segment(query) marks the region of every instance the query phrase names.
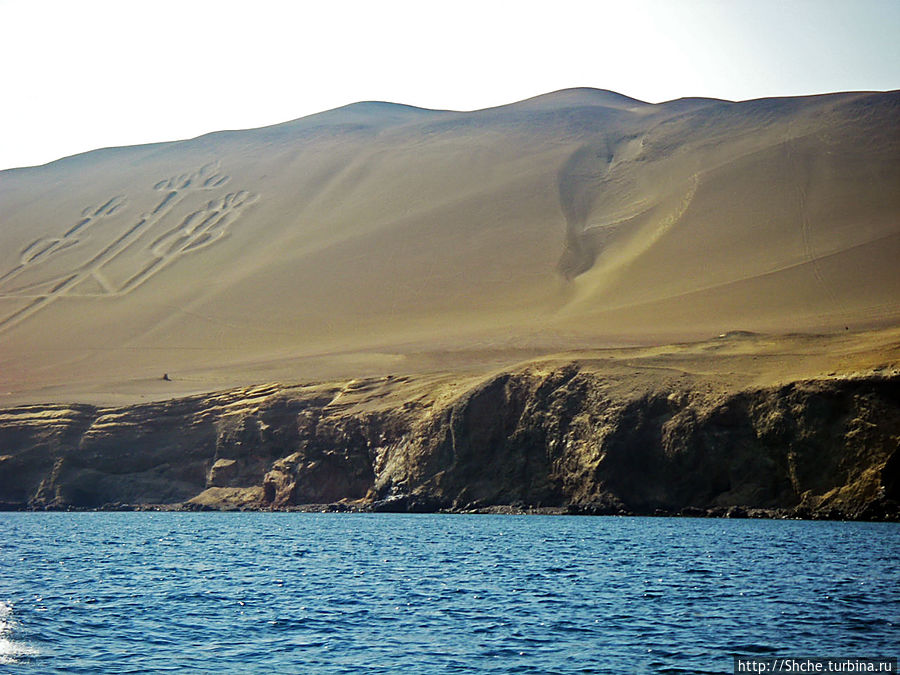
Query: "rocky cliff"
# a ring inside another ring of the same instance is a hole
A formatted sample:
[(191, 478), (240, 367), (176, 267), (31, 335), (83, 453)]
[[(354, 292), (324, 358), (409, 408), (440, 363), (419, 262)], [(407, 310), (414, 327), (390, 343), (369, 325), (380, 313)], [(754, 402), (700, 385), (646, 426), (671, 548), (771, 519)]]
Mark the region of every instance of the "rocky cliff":
[(548, 507), (579, 513), (739, 513), (754, 509), (806, 517), (897, 519), (900, 494), (900, 375), (876, 375), (798, 381), (784, 385), (722, 392), (696, 376), (669, 383), (621, 386), (621, 378), (572, 363), (541, 367), (533, 365), (472, 382), (448, 379), (428, 382), (392, 377), (293, 387), (271, 385), (120, 408), (86, 406), (21, 406), (0, 411), (0, 501), (7, 508), (99, 508), (111, 505), (183, 505), (199, 508), (286, 508), (308, 504), (334, 504), (363, 509), (413, 511)]

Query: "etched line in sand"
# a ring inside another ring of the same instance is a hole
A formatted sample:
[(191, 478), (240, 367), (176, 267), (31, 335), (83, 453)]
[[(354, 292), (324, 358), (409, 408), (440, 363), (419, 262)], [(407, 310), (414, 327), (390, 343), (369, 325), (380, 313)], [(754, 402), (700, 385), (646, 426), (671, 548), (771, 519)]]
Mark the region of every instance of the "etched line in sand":
[(118, 293), (122, 294), (132, 291), (179, 257), (189, 252), (195, 251), (211, 244), (226, 234), (228, 226), (240, 216), (244, 208), (257, 201), (258, 195), (242, 190), (211, 201), (202, 209), (189, 214), (180, 225), (157, 238), (149, 247), (151, 254), (156, 258), (125, 282)]
[(98, 220), (111, 216), (125, 204), (125, 197), (120, 195), (111, 198), (99, 206), (88, 206), (82, 212), (82, 218), (74, 225), (69, 228), (61, 238), (40, 238), (32, 242), (21, 251), (19, 264), (15, 267), (0, 276), (0, 290), (24, 271), (35, 265), (42, 263), (55, 254), (79, 243), (77, 235)]
[(212, 162), (193, 172), (178, 175), (160, 181), (153, 186), (154, 190), (180, 191), (188, 188), (199, 189), (213, 189), (222, 186), (231, 178), (219, 171), (220, 167), (219, 162)]
[[(214, 191), (227, 183), (231, 178), (220, 172), (218, 163), (210, 163), (192, 172), (170, 177), (153, 185), (153, 190), (166, 192), (151, 211), (144, 213), (121, 233), (82, 263), (67, 271), (55, 273), (16, 289), (9, 288), (9, 283), (23, 272), (45, 263), (56, 253), (88, 239), (91, 225), (99, 219), (109, 217), (120, 211), (125, 203), (125, 196), (113, 196), (101, 204), (84, 208), (80, 219), (59, 238), (40, 238), (21, 250), (19, 265), (0, 276), (0, 297), (32, 298), (32, 302), (0, 319), (0, 332), (10, 329), (62, 297), (103, 297), (122, 296), (132, 291), (180, 257), (208, 246), (225, 236), (229, 227), (259, 196), (246, 190), (240, 190), (212, 198), (203, 208), (187, 214), (179, 224), (142, 248), (136, 246), (145, 233), (160, 225), (181, 206), (188, 195), (203, 191)], [(123, 283), (117, 285), (103, 271), (104, 267), (128, 250), (151, 260)]]
[(809, 262), (814, 277), (833, 305), (842, 313), (846, 311), (834, 290), (825, 278), (821, 267), (820, 258), (815, 252), (812, 241), (812, 226), (809, 218), (806, 182), (808, 181), (809, 172), (805, 171), (793, 150), (795, 140), (789, 139), (784, 143), (789, 164), (794, 167), (795, 185), (797, 195), (799, 224), (804, 259)]
[(115, 293), (115, 290), (108, 280), (101, 272), (98, 268), (92, 271), (92, 276), (104, 290), (106, 294), (111, 294)]

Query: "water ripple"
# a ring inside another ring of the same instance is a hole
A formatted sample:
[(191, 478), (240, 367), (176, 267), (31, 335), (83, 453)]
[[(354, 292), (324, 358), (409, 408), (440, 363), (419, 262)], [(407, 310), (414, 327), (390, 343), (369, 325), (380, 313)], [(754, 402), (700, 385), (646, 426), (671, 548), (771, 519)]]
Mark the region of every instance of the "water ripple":
[(897, 645), (900, 590), (895, 562), (900, 549), (900, 527), (888, 524), (609, 518), (321, 514), (3, 513), (0, 524), (0, 663), (24, 673), (306, 672), (327, 675), (378, 673), (731, 673), (733, 655), (761, 656), (892, 652)]

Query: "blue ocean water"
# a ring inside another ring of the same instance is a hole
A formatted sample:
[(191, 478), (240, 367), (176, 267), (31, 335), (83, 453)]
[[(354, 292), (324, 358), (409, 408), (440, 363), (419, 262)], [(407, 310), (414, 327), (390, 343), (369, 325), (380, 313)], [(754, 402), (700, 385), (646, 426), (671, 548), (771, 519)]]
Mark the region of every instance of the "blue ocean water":
[(900, 527), (896, 524), (660, 518), (261, 513), (0, 513), (0, 670), (19, 673), (443, 673), (732, 673), (733, 656), (897, 656), (900, 639)]

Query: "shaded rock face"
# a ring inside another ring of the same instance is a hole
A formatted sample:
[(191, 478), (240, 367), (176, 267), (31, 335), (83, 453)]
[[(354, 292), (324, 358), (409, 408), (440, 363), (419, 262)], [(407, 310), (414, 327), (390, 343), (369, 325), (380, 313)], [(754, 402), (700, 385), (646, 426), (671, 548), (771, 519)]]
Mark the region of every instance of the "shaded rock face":
[(579, 513), (730, 512), (741, 516), (748, 509), (793, 509), (797, 514), (835, 517), (896, 518), (900, 484), (900, 378), (876, 377), (798, 382), (780, 388), (750, 390), (716, 398), (701, 393), (697, 383), (672, 390), (637, 389), (627, 396), (611, 394), (601, 377), (572, 365), (549, 372), (530, 370), (496, 376), (456, 396), (381, 408), (334, 404), (337, 389), (258, 388), (113, 410), (79, 406), (21, 407), (0, 412), (0, 503), (8, 507), (96, 508), (109, 503), (175, 504), (191, 500), (209, 507), (227, 499), (229, 507), (265, 508), (350, 501), (378, 510), (468, 509), (504, 505), (527, 507), (562, 506)]
[(0, 502), (12, 504), (42, 503), (49, 490), (49, 486), (57, 481), (59, 476), (57, 460), (61, 452), (67, 452), (76, 447), (96, 416), (96, 410), (87, 406), (28, 406), (0, 412)]
[(408, 475), (395, 476), (408, 491), (437, 497), (456, 507), (519, 503), (530, 505), (576, 505), (590, 512), (625, 511), (643, 513), (726, 507), (834, 509), (842, 515), (853, 515), (874, 501), (896, 500), (897, 453), (900, 446), (900, 382), (885, 380), (798, 383), (781, 389), (744, 392), (710, 404), (687, 392), (649, 392), (630, 400), (607, 399), (595, 377), (568, 369), (540, 379), (502, 376), (467, 394), (450, 407), (419, 441), (422, 461), (409, 466)]
[(418, 431), (414, 442), (422, 462), (411, 461), (395, 475), (388, 476), (397, 486), (436, 496), (459, 506), (469, 503), (482, 504), (502, 504), (521, 503), (537, 505), (560, 504), (563, 495), (554, 479), (551, 456), (546, 447), (546, 432), (533, 407), (542, 391), (535, 391), (531, 379), (503, 375), (471, 390)]
[(263, 480), (265, 500), (276, 506), (295, 504), (336, 502), (342, 499), (356, 500), (365, 497), (374, 484), (372, 448), (379, 429), (379, 420), (367, 417), (322, 418), (316, 411), (307, 411), (298, 417), (298, 451), (276, 461)]

